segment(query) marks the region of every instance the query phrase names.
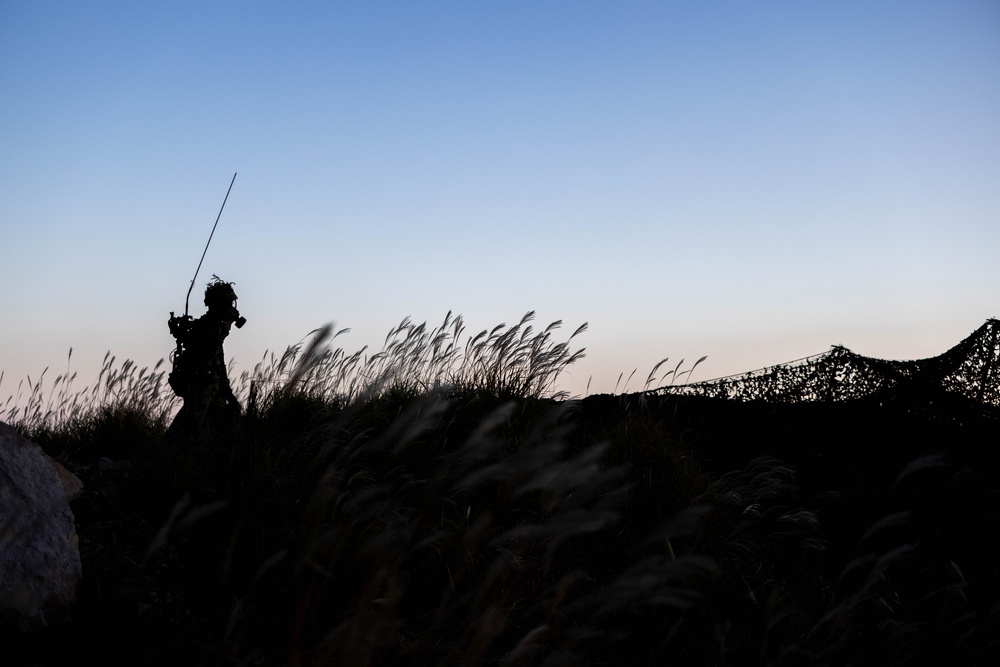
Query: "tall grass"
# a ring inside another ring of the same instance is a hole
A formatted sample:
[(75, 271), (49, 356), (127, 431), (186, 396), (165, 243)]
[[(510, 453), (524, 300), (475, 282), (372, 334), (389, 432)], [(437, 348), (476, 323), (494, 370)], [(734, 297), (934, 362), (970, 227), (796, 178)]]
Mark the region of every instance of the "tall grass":
[(136, 446), (148, 445), (160, 438), (179, 402), (167, 386), (163, 358), (151, 368), (141, 368), (131, 360), (119, 360), (109, 352), (105, 355), (97, 380), (82, 389), (76, 389), (77, 373), (70, 370), (72, 348), (67, 358), (67, 371), (56, 376), (50, 387), (46, 382), (49, 369), (44, 369), (35, 381), (29, 377), (19, 382), (16, 393), (9, 396), (0, 411), (0, 419), (44, 446), (53, 456), (62, 457), (82, 448), (93, 450), (95, 446), (104, 447), (108, 452), (121, 457), (129, 457)]
[[(77, 465), (89, 486), (74, 510), (101, 529), (84, 530), (83, 635), (104, 632), (109, 641), (86, 644), (96, 658), (128, 658), (131, 663), (263, 665), (544, 665), (725, 664), (729, 665), (904, 664), (924, 655), (946, 664), (992, 664), (1000, 621), (995, 565), (972, 532), (971, 506), (984, 527), (997, 527), (995, 484), (933, 457), (915, 460), (887, 485), (872, 490), (863, 517), (813, 479), (808, 489), (797, 467), (774, 456), (755, 457), (710, 475), (687, 439), (698, 439), (662, 412), (672, 399), (649, 394), (569, 400), (555, 388), (560, 373), (583, 354), (569, 345), (585, 326), (556, 343), (557, 322), (536, 332), (530, 311), (523, 319), (466, 337), (463, 319), (449, 314), (437, 328), (403, 319), (373, 354), (334, 347), (343, 332), (324, 326), (278, 356), (269, 354), (235, 383), (247, 410), (236, 428), (210, 441), (166, 440), (165, 424), (176, 405), (158, 365), (150, 372), (107, 356), (98, 383), (76, 393), (69, 372), (47, 387), (43, 375), (5, 409), (10, 420)], [(130, 483), (86, 462), (123, 453), (137, 460)], [(645, 383), (676, 381), (683, 372), (660, 363)], [(116, 600), (133, 598), (145, 594), (143, 611), (123, 616)]]
[(45, 368), (34, 383), (30, 376), (20, 381), (16, 392), (8, 397), (0, 412), (0, 419), (22, 430), (33, 432), (43, 429), (51, 429), (74, 422), (103, 407), (128, 405), (157, 419), (164, 418), (178, 402), (166, 386), (166, 372), (163, 358), (151, 368), (140, 368), (131, 360), (118, 361), (110, 352), (106, 353), (97, 379), (89, 386), (76, 390), (77, 373), (71, 371), (72, 347), (67, 355), (67, 371), (57, 376), (49, 387), (45, 380), (50, 368)]
[(412, 395), (432, 391), (480, 392), (496, 396), (565, 399), (569, 394), (556, 388), (558, 377), (569, 366), (584, 356), (584, 349), (571, 350), (572, 340), (587, 330), (587, 324), (580, 325), (564, 342), (555, 342), (554, 335), (563, 323), (556, 320), (540, 331), (533, 329), (534, 311), (529, 311), (514, 325), (501, 324), (467, 338), (463, 317), (448, 313), (440, 325), (434, 327), (405, 318), (387, 334), (380, 350), (369, 354), (367, 346), (351, 354), (331, 344), (348, 329), (334, 331), (330, 325), (311, 332), (307, 339), (288, 347), (280, 357), (268, 352), (251, 373), (243, 373), (238, 384), (241, 394), (249, 396), (251, 386), (264, 394), (278, 387), (293, 387), (302, 394), (350, 403), (392, 392)]
[[(465, 340), (465, 320), (449, 312), (439, 326), (432, 328), (405, 318), (386, 335), (381, 349), (369, 355), (367, 346), (352, 353), (332, 345), (348, 328), (334, 332), (331, 324), (317, 329), (278, 356), (268, 351), (251, 371), (243, 371), (234, 383), (237, 396), (245, 403), (294, 391), (302, 395), (348, 404), (393, 392), (411, 395), (437, 390), (484, 393), (496, 396), (565, 399), (569, 394), (556, 388), (557, 377), (570, 365), (584, 356), (584, 349), (571, 350), (570, 342), (586, 330), (587, 324), (580, 325), (563, 343), (552, 338), (562, 323), (557, 320), (538, 332), (533, 329), (534, 311), (529, 311), (514, 325), (501, 324)], [(100, 410), (127, 408), (150, 416), (154, 423), (165, 424), (180, 403), (167, 386), (165, 360), (161, 359), (150, 369), (106, 353), (96, 382), (80, 390), (74, 388), (78, 373), (71, 371), (72, 347), (67, 358), (67, 370), (47, 385), (48, 367), (33, 381), (30, 376), (22, 380), (0, 409), (0, 419), (25, 432), (35, 434), (75, 424)]]

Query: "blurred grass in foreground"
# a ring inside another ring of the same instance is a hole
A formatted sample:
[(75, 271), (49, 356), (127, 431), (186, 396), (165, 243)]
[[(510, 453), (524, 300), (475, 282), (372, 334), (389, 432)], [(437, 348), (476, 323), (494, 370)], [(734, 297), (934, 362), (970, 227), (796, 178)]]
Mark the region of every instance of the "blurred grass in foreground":
[[(777, 458), (753, 455), (749, 436), (743, 461), (731, 470), (707, 473), (694, 437), (663, 412), (670, 399), (617, 396), (572, 401), (555, 390), (557, 377), (583, 354), (566, 342), (553, 341), (559, 322), (535, 332), (530, 312), (515, 326), (501, 325), (463, 341), (464, 323), (450, 314), (437, 329), (403, 320), (374, 355), (332, 348), (338, 334), (326, 327), (279, 356), (268, 355), (234, 384), (247, 410), (236, 429), (209, 442), (166, 441), (165, 430), (178, 403), (166, 385), (162, 363), (148, 371), (109, 356), (95, 385), (73, 393), (73, 376), (31, 383), (24, 402), (9, 402), (0, 416), (84, 478), (88, 488), (75, 504), (85, 568), (76, 622), (55, 631), (68, 654), (39, 639), (34, 651), (147, 664), (344, 665), (815, 664), (904, 664), (918, 658), (953, 664), (991, 664), (997, 637), (996, 573), (982, 575), (966, 554), (980, 543), (941, 539), (942, 527), (965, 512), (995, 507), (995, 488), (937, 458), (906, 467), (884, 494), (886, 501), (850, 525), (823, 523), (841, 501), (829, 488), (803, 488), (797, 468)], [(983, 530), (996, 525), (996, 517), (982, 514)]]

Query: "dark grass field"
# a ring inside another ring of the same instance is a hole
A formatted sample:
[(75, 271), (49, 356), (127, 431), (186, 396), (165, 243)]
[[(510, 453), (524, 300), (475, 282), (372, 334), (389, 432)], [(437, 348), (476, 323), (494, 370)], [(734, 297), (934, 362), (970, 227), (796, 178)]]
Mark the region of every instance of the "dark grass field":
[(285, 383), (254, 397), (236, 428), (205, 442), (168, 439), (163, 401), (99, 400), (69, 419), (22, 425), (22, 431), (84, 480), (84, 491), (73, 501), (84, 571), (72, 620), (30, 635), (4, 634), (3, 664), (256, 665), (994, 665), (1000, 657), (1000, 579), (995, 541), (1000, 525), (1000, 484), (997, 480), (998, 413), (994, 407), (936, 388), (892, 390), (852, 400), (781, 403), (647, 393), (567, 399), (548, 397), (545, 383), (466, 382), (446, 389), (397, 384), (345, 399), (314, 390), (314, 384)]

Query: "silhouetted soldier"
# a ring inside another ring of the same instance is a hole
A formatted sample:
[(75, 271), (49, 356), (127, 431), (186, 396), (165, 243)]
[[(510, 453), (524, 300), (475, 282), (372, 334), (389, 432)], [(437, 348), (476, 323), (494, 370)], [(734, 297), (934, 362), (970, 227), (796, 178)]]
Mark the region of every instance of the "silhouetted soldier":
[(179, 428), (185, 435), (200, 436), (205, 435), (206, 427), (230, 425), (241, 412), (241, 407), (231, 388), (224, 357), (223, 344), (234, 323), (240, 329), (246, 321), (236, 308), (237, 296), (231, 284), (214, 276), (205, 291), (204, 301), (209, 310), (197, 320), (188, 316), (174, 317), (172, 312), (169, 322), (170, 333), (178, 340), (173, 359), (173, 369), (168, 378), (169, 384), (174, 391), (185, 403), (174, 420), (171, 430)]

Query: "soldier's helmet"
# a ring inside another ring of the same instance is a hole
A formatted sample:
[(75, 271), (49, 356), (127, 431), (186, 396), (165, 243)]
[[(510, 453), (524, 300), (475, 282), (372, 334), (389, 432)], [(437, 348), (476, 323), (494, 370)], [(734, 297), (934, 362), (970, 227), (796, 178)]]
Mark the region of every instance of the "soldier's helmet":
[(220, 279), (216, 276), (213, 276), (213, 280), (207, 286), (204, 299), (205, 305), (211, 309), (216, 308), (223, 308), (228, 309), (234, 307), (235, 302), (238, 298), (233, 288), (233, 283), (226, 282)]

